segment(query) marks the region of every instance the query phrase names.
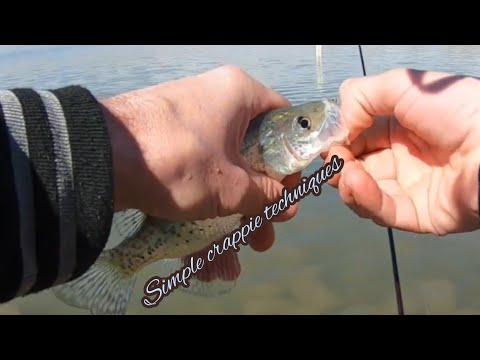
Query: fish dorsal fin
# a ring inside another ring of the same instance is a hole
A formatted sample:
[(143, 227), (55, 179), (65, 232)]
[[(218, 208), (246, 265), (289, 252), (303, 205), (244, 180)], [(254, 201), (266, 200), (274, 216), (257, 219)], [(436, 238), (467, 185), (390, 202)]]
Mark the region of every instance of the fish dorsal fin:
[(113, 225), (119, 234), (124, 238), (129, 238), (135, 235), (141, 229), (142, 225), (146, 219), (146, 215), (139, 210), (133, 209), (127, 209), (122, 211), (116, 212), (113, 217)]

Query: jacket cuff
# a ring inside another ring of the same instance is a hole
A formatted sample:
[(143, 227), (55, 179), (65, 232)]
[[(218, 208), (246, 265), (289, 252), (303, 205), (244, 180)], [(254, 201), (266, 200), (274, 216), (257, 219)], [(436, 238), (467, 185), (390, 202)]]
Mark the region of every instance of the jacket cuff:
[(0, 151), (0, 163), (5, 171), (0, 187), (0, 193), (6, 196), (6, 202), (0, 206), (0, 215), (5, 217), (6, 235), (0, 248), (0, 282), (2, 286), (0, 302), (16, 297), (43, 290), (49, 287), (67, 282), (83, 274), (94, 262), (104, 248), (109, 237), (113, 214), (113, 186), (112, 157), (109, 133), (101, 106), (88, 90), (79, 86), (72, 86), (51, 91), (37, 91), (30, 89), (17, 89), (10, 91), (0, 91)]

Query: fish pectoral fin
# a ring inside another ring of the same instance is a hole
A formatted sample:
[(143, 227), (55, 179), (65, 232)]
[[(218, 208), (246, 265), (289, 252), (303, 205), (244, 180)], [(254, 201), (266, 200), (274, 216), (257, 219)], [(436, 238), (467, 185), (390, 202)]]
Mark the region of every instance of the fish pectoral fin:
[(142, 225), (146, 219), (146, 215), (139, 210), (133, 209), (128, 209), (114, 213), (113, 220), (113, 226), (117, 231), (123, 238), (129, 238), (133, 236), (140, 230)]
[(200, 256), (204, 261), (204, 266), (189, 278), (189, 288), (179, 287), (179, 290), (193, 295), (207, 297), (215, 297), (229, 293), (235, 286), (241, 272), (241, 268), (238, 253), (233, 250), (224, 251), (221, 255), (216, 254), (215, 258), (211, 261), (208, 261), (207, 254), (210, 247), (206, 249), (181, 259), (167, 259), (161, 261), (163, 269), (167, 276), (177, 271), (182, 267), (191, 263), (192, 256), (195, 262)]

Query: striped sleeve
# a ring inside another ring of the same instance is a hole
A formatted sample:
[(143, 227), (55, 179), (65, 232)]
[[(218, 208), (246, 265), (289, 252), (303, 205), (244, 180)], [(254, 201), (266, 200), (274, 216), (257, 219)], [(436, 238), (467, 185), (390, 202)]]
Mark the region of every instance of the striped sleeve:
[(17, 297), (40, 291), (76, 278), (82, 274), (91, 266), (105, 246), (110, 230), (113, 213), (112, 156), (108, 132), (101, 106), (87, 89), (77, 86), (49, 91), (37, 91), (30, 89), (20, 89), (0, 91), (0, 216), (2, 234), (0, 238), (0, 302), (5, 302)]

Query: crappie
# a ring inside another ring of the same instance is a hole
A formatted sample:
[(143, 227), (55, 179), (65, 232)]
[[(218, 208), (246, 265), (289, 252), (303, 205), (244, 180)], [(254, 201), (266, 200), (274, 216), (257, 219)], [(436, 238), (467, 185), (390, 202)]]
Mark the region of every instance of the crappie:
[[(52, 290), (58, 298), (70, 305), (91, 310), (91, 314), (125, 314), (134, 287), (136, 275), (149, 264), (156, 263), (166, 271), (166, 276), (181, 268), (195, 253), (208, 250), (209, 246), (240, 226), (240, 222), (243, 216), (239, 214), (219, 218), (193, 221), (173, 222), (150, 217), (136, 210), (126, 210), (115, 215), (114, 224), (125, 240), (115, 248), (103, 251), (93, 266), (82, 276), (68, 283), (56, 287)], [(286, 176), (304, 170), (320, 153), (325, 151), (335, 142), (341, 143), (346, 139), (347, 132), (341, 123), (338, 105), (333, 100), (321, 100), (287, 108), (275, 110), (261, 115), (250, 123), (243, 142), (241, 152), (252, 168), (278, 180), (282, 180)], [(232, 250), (226, 252), (208, 264), (197, 274), (189, 279), (190, 287), (181, 289), (197, 295), (217, 295), (229, 291), (233, 286), (240, 273), (240, 266), (236, 252)]]

